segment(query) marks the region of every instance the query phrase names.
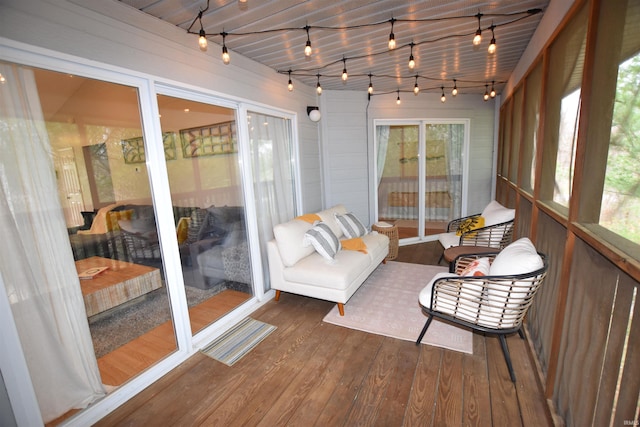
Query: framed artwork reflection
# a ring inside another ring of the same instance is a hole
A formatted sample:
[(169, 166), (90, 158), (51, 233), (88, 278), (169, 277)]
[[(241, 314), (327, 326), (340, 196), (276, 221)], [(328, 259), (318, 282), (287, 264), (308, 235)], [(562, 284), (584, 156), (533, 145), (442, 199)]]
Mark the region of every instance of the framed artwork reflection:
[[(124, 160), (126, 164), (130, 164), (145, 163), (146, 159), (144, 145), (144, 141), (143, 137), (137, 137), (133, 138), (127, 139), (121, 141), (123, 152)], [(176, 141), (176, 132), (167, 132), (163, 134), (163, 143), (165, 158), (165, 160), (174, 160), (177, 158)]]

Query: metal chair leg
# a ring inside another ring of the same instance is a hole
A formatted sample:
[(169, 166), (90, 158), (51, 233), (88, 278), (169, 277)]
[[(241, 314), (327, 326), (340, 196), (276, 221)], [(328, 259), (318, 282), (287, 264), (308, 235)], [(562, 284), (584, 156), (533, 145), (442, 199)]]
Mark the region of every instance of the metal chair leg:
[(512, 365), (507, 345), (505, 336), (502, 334), (498, 335), (500, 342), (504, 355), (508, 368), (512, 382), (516, 382), (515, 374)]
[(416, 345), (419, 345), (421, 342), (431, 322), (433, 318), (433, 316), (429, 316), (416, 342)]
[(520, 337), (520, 338), (524, 340), (525, 338), (525, 336), (521, 326), (519, 330), (518, 328), (518, 333)]

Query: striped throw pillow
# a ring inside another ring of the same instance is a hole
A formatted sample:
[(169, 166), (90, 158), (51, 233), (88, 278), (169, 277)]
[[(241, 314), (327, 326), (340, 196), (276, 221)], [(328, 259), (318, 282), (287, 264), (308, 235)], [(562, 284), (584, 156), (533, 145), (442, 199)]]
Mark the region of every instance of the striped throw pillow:
[(353, 213), (339, 214), (334, 214), (335, 218), (343, 232), (346, 237), (350, 239), (363, 236), (367, 234), (368, 230), (366, 228)]
[(306, 232), (304, 237), (306, 246), (307, 245), (311, 244), (320, 255), (327, 259), (332, 260), (341, 248), (341, 244), (339, 240), (335, 235), (327, 224), (323, 222), (319, 222)]

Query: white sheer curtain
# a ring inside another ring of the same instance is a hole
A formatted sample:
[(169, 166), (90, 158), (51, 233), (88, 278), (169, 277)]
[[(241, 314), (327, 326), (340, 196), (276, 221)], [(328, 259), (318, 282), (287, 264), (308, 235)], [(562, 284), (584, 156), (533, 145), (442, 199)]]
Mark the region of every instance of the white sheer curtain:
[(462, 124), (453, 124), (448, 125), (450, 138), (447, 144), (447, 172), (448, 188), (449, 194), (452, 200), (452, 206), (450, 211), (448, 220), (461, 217), (462, 205), (462, 174), (463, 170), (462, 155), (464, 144), (465, 126)]
[[(291, 124), (289, 120), (253, 112), (249, 112), (250, 119), (249, 126), (250, 145), (254, 179), (254, 189), (256, 200), (262, 259), (262, 265), (267, 267), (266, 242), (274, 238), (273, 231), (274, 226), (292, 219), (295, 214), (295, 188), (292, 157), (292, 151)], [(268, 273), (265, 268), (265, 283), (268, 283)]]
[(0, 232), (4, 242), (0, 246), (0, 267), (25, 356), (44, 422), (48, 422), (73, 408), (83, 408), (105, 394), (94, 353), (82, 296), (60, 203), (58, 199), (51, 149), (42, 114), (34, 76), (30, 69), (0, 63), (0, 71), (7, 81), (0, 86), (0, 146), (2, 154), (0, 158)]
[(378, 186), (379, 186), (382, 178), (386, 159), (388, 145), (390, 126), (386, 125), (377, 125), (376, 128), (377, 156), (377, 161), (376, 165)]

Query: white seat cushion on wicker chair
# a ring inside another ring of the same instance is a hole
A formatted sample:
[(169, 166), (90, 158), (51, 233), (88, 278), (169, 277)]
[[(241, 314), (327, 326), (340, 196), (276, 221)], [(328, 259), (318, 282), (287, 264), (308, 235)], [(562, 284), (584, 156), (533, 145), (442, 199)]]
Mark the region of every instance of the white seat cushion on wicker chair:
[(465, 281), (463, 287), (457, 288), (450, 286), (446, 289), (440, 288), (439, 291), (443, 298), (436, 298), (437, 307), (431, 307), (432, 297), (432, 291), (435, 281), (443, 277), (458, 279), (462, 279), (462, 277), (452, 273), (443, 272), (435, 275), (427, 285), (422, 290), (419, 295), (419, 301), (422, 306), (435, 309), (443, 313), (469, 321), (474, 322), (477, 316), (482, 292), (482, 283), (473, 281), (470, 276)]

